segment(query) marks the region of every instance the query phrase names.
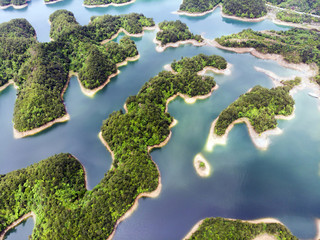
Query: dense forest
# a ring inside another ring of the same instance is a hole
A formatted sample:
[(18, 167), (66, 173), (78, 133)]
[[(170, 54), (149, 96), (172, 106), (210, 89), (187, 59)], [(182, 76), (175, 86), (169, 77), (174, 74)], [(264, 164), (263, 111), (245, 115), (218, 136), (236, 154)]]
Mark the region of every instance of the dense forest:
[(190, 40), (195, 40), (199, 42), (202, 42), (203, 40), (201, 36), (192, 34), (186, 24), (181, 22), (180, 20), (175, 20), (177, 21), (166, 21), (159, 23), (159, 26), (160, 30), (157, 34), (156, 39), (161, 42), (162, 47), (163, 46), (169, 43), (174, 43), (179, 41)]
[(267, 2), (282, 8), (285, 8), (301, 12), (309, 13), (317, 15), (320, 15), (320, 2), (316, 0), (267, 0)]
[(288, 94), (292, 87), (300, 83), (300, 79), (296, 79), (284, 84), (286, 86), (269, 89), (258, 86), (253, 87), (251, 91), (242, 95), (234, 102), (221, 112), (215, 126), (214, 132), (218, 135), (223, 135), (230, 124), (236, 120), (243, 117), (248, 118), (255, 131), (259, 134), (267, 130), (276, 128), (277, 124), (275, 117), (277, 115), (287, 116), (292, 114), (294, 106), (294, 99)]
[(174, 71), (179, 73), (180, 72), (184, 70), (182, 69), (191, 69), (196, 72), (202, 71), (201, 70), (205, 67), (213, 67), (219, 69), (225, 69), (227, 68), (227, 64), (226, 60), (222, 57), (217, 55), (211, 55), (209, 56), (204, 54), (200, 54), (190, 58), (185, 57), (178, 61), (174, 60), (171, 66)]
[(261, 17), (265, 15), (266, 15), (267, 11), (265, 3), (265, 0), (224, 0), (223, 3), (223, 11), (225, 14), (239, 16), (237, 17), (256, 18)]
[(110, 38), (122, 28), (133, 34), (142, 32), (144, 27), (154, 26), (153, 20), (135, 13), (117, 16), (106, 15), (98, 17), (92, 17), (89, 25), (83, 26), (78, 24), (73, 14), (66, 10), (59, 10), (50, 15), (51, 28), (50, 36), (54, 41), (47, 43), (40, 43), (35, 40), (35, 32), (31, 25), (24, 19), (16, 19), (6, 23), (0, 24), (0, 47), (0, 59), (5, 63), (0, 66), (0, 86), (4, 85), (12, 78), (19, 88), (14, 113), (14, 128), (21, 132), (39, 127), (66, 114), (61, 94), (68, 80), (69, 71), (78, 72), (80, 81), (85, 88), (93, 89), (104, 84), (110, 75), (117, 72), (116, 64), (122, 62), (127, 58), (137, 56), (138, 52), (135, 43), (128, 37), (121, 38), (120, 43), (111, 42), (101, 45), (102, 41)]
[(205, 12), (211, 10), (220, 3), (223, 1), (221, 0), (183, 0), (182, 4), (180, 6), (180, 11), (184, 11), (192, 13), (200, 13)]
[[(252, 47), (262, 53), (279, 54), (283, 56), (285, 60), (291, 63), (304, 63), (309, 64), (314, 63), (320, 68), (320, 32), (316, 30), (310, 30), (294, 28), (286, 31), (273, 31), (275, 30), (259, 32), (248, 29), (244, 30), (239, 33), (221, 37), (216, 39), (219, 44), (228, 47)], [(320, 75), (316, 75), (315, 80), (320, 85)]]
[(188, 240), (218, 239), (248, 240), (252, 240), (259, 235), (266, 233), (274, 236), (278, 239), (294, 240), (298, 240), (286, 227), (281, 224), (275, 223), (262, 223), (256, 224), (245, 222), (238, 220), (229, 220), (221, 218), (206, 218), (202, 223), (196, 232), (195, 231)]
[(132, 0), (84, 0), (84, 4), (87, 5), (105, 5), (113, 3), (116, 4), (128, 3), (134, 1)]
[(111, 233), (117, 220), (130, 208), (139, 194), (145, 192), (151, 192), (157, 188), (159, 173), (149, 154), (148, 147), (159, 144), (167, 138), (170, 131), (169, 127), (173, 119), (166, 111), (166, 100), (179, 92), (191, 96), (208, 94), (215, 85), (213, 78), (208, 76), (204, 77), (200, 76), (192, 69), (185, 68), (176, 74), (164, 71), (148, 81), (144, 85), (136, 96), (130, 96), (126, 102), (128, 112), (124, 114), (121, 110), (112, 113), (103, 123), (101, 129), (103, 138), (107, 141), (114, 154), (114, 159), (112, 167), (98, 185), (91, 191), (87, 191), (84, 184), (83, 171), (78, 161), (69, 154), (60, 154), (21, 170), (17, 170), (4, 175), (0, 175), (0, 203), (2, 207), (0, 213), (0, 232), (21, 216), (31, 211), (36, 214), (36, 223), (32, 235), (32, 239), (106, 239)]

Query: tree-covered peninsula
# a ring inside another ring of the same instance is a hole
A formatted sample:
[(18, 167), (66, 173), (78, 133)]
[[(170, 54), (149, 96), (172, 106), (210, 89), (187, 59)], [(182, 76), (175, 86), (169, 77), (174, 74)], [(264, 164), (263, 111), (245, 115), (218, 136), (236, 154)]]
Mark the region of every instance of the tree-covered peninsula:
[(101, 42), (117, 34), (119, 30), (123, 29), (131, 34), (142, 33), (144, 27), (154, 26), (153, 20), (136, 13), (117, 16), (106, 15), (92, 18), (88, 25), (82, 26), (78, 24), (73, 14), (66, 10), (59, 10), (50, 15), (51, 28), (50, 35), (53, 41), (48, 43), (39, 43), (34, 38), (35, 32), (31, 25), (24, 19), (17, 19), (0, 25), (0, 49), (0, 58), (5, 63), (0, 66), (0, 87), (6, 85), (11, 78), (19, 88), (13, 116), (14, 126), (18, 131), (23, 132), (37, 128), (64, 116), (66, 112), (62, 98), (68, 79), (69, 72), (79, 72), (79, 79), (84, 89), (95, 89), (107, 83), (110, 77), (117, 73), (117, 64), (139, 55), (134, 42), (127, 37), (122, 38), (120, 43), (110, 42), (103, 44)]
[(220, 136), (224, 134), (229, 125), (238, 119), (243, 118), (247, 118), (255, 131), (259, 134), (268, 130), (276, 128), (277, 122), (275, 117), (278, 115), (287, 116), (293, 114), (294, 102), (293, 98), (289, 95), (289, 91), (296, 85), (300, 83), (300, 79), (296, 79), (284, 84), (286, 86), (269, 89), (259, 86), (255, 86), (251, 91), (242, 95), (234, 102), (221, 112), (214, 128), (214, 133)]
[(91, 191), (85, 190), (84, 171), (78, 161), (69, 154), (60, 154), (21, 170), (17, 170), (0, 176), (0, 232), (4, 231), (7, 227), (19, 218), (30, 212), (34, 213), (36, 217), (36, 223), (32, 235), (32, 239), (106, 239), (113, 231), (118, 219), (126, 213), (133, 205), (138, 196), (145, 196), (159, 188), (159, 172), (149, 153), (152, 148), (156, 146), (160, 147), (164, 141), (169, 139), (170, 127), (173, 119), (166, 111), (167, 102), (179, 93), (193, 97), (210, 93), (215, 85), (213, 78), (200, 76), (192, 69), (185, 68), (176, 74), (164, 71), (145, 83), (137, 95), (129, 97), (126, 102), (127, 113), (120, 111), (113, 112), (103, 123), (101, 130), (101, 135), (112, 152), (113, 160), (112, 166), (98, 185)]
[[(303, 63), (310, 64), (315, 63), (320, 68), (320, 32), (316, 30), (310, 30), (294, 28), (286, 31), (273, 31), (275, 30), (259, 32), (248, 29), (244, 30), (239, 33), (221, 37), (216, 39), (219, 44), (226, 47), (237, 48), (255, 48), (258, 52), (272, 54), (278, 54), (283, 56), (284, 60), (290, 63)], [(320, 75), (316, 75), (315, 80), (320, 85)]]
[(131, 3), (135, 1), (136, 0), (84, 0), (84, 5), (87, 6), (107, 6), (112, 4), (115, 5), (121, 5)]
[(185, 240), (192, 240), (215, 239), (223, 239), (246, 240), (250, 240), (254, 239), (258, 236), (264, 234), (272, 235), (278, 239), (294, 240), (298, 240), (286, 227), (279, 223), (255, 223), (247, 222), (239, 220), (231, 220), (220, 218), (208, 218), (203, 221), (195, 232), (188, 238)]
[(266, 15), (267, 11), (265, 3), (265, 0), (224, 0), (223, 2), (223, 6), (222, 10), (225, 14), (239, 17), (250, 18), (258, 18), (263, 16)]
[(159, 23), (159, 25), (160, 31), (157, 33), (156, 40), (160, 42), (162, 46), (163, 46), (169, 43), (175, 43), (181, 41), (190, 40), (194, 40), (197, 42), (202, 42), (203, 38), (199, 35), (195, 35), (191, 33), (187, 25), (179, 20), (175, 20), (177, 21), (166, 21)]

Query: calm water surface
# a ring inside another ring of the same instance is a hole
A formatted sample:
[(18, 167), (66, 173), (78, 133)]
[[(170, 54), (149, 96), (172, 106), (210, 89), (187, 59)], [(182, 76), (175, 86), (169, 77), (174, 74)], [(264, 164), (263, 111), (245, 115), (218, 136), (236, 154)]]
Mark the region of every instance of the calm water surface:
[[(282, 135), (271, 137), (272, 143), (267, 151), (257, 150), (251, 142), (245, 124), (238, 125), (230, 132), (227, 145), (215, 147), (214, 152), (206, 152), (204, 148), (211, 124), (221, 111), (250, 88), (258, 84), (267, 87), (272, 87), (272, 82), (267, 76), (254, 70), (254, 65), (265, 68), (283, 76), (289, 76), (300, 73), (282, 67), (271, 61), (258, 59), (248, 54), (236, 54), (210, 47), (194, 47), (189, 45), (157, 53), (153, 41), (156, 31), (149, 31), (141, 38), (134, 38), (141, 56), (140, 60), (121, 68), (121, 74), (112, 79), (111, 83), (93, 98), (88, 98), (81, 93), (77, 80), (73, 78), (64, 97), (67, 109), (72, 118), (68, 123), (59, 124), (35, 136), (17, 140), (13, 139), (12, 126), (12, 119), (16, 90), (11, 86), (0, 93), (0, 173), (2, 174), (25, 167), (60, 152), (71, 152), (84, 164), (88, 174), (89, 188), (93, 188), (108, 170), (111, 163), (110, 155), (97, 137), (103, 120), (113, 111), (120, 109), (128, 96), (136, 94), (144, 83), (163, 70), (163, 66), (182, 56), (193, 56), (200, 53), (222, 55), (233, 65), (232, 74), (228, 76), (216, 75), (215, 78), (220, 87), (210, 98), (191, 105), (185, 104), (183, 100), (177, 99), (169, 105), (169, 112), (180, 122), (172, 130), (172, 137), (168, 145), (152, 153), (153, 158), (159, 166), (163, 185), (161, 195), (156, 199), (142, 199), (136, 212), (119, 226), (114, 239), (181, 239), (197, 221), (206, 217), (217, 216), (246, 219), (266, 217), (276, 217), (285, 223), (295, 235), (301, 238), (312, 238), (316, 232), (314, 218), (320, 217), (320, 181), (319, 176), (320, 116), (316, 100), (308, 96), (309, 89), (295, 94), (296, 108), (296, 118), (290, 121), (279, 121), (279, 127), (285, 131)], [(42, 0), (33, 0), (26, 9), (19, 10), (9, 9), (0, 11), (0, 23), (15, 18), (27, 18), (36, 30), (39, 41), (49, 41), (49, 15), (57, 9), (67, 9), (73, 12), (80, 24), (87, 24), (91, 16), (96, 15), (138, 12), (154, 18), (156, 22), (179, 19), (188, 24), (192, 32), (211, 38), (237, 32), (249, 27), (255, 30), (272, 29), (276, 30), (287, 29), (267, 21), (256, 23), (245, 23), (221, 18), (220, 9), (204, 17), (194, 18), (171, 14), (179, 8), (181, 0), (137, 0), (134, 4), (123, 7), (87, 9), (82, 6), (82, 1), (68, 0), (51, 5), (44, 5)], [(193, 167), (193, 158), (199, 151), (203, 153), (213, 168), (213, 174), (207, 179), (199, 178)], [(32, 232), (34, 220), (30, 219), (10, 233), (7, 239), (26, 239)]]

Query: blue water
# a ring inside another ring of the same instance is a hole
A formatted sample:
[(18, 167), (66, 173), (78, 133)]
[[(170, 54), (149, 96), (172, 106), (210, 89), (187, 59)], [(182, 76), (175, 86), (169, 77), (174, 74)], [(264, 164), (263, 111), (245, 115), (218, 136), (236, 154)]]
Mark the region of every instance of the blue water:
[[(141, 38), (134, 38), (141, 56), (140, 60), (121, 68), (121, 73), (93, 98), (89, 98), (83, 95), (76, 79), (72, 79), (64, 97), (67, 109), (72, 118), (68, 123), (59, 124), (35, 136), (17, 140), (13, 138), (12, 127), (12, 119), (16, 90), (11, 86), (0, 93), (0, 174), (6, 173), (24, 167), (60, 152), (71, 152), (84, 164), (88, 174), (89, 188), (94, 187), (102, 178), (111, 165), (111, 156), (97, 138), (103, 120), (113, 111), (122, 108), (126, 98), (137, 93), (143, 84), (162, 70), (164, 65), (184, 56), (193, 56), (200, 53), (221, 55), (234, 66), (230, 76), (214, 75), (217, 82), (220, 87), (211, 97), (191, 105), (185, 104), (182, 99), (177, 99), (169, 105), (169, 112), (180, 122), (172, 130), (172, 137), (167, 146), (152, 152), (152, 157), (159, 166), (163, 186), (161, 194), (158, 199), (143, 199), (139, 201), (139, 208), (131, 217), (119, 225), (114, 239), (181, 239), (197, 221), (206, 217), (218, 216), (234, 218), (249, 219), (265, 217), (276, 217), (285, 223), (294, 234), (300, 238), (313, 238), (316, 232), (314, 218), (320, 217), (320, 182), (319, 176), (320, 116), (316, 99), (307, 96), (309, 90), (305, 90), (295, 95), (296, 107), (296, 118), (289, 121), (279, 121), (279, 126), (285, 132), (281, 135), (271, 137), (272, 143), (267, 151), (257, 150), (252, 143), (245, 125), (238, 125), (230, 132), (227, 145), (215, 147), (213, 153), (206, 152), (204, 148), (211, 124), (221, 111), (250, 88), (258, 84), (267, 87), (272, 87), (272, 82), (267, 76), (254, 70), (254, 66), (265, 68), (283, 76), (289, 76), (300, 73), (282, 67), (274, 62), (258, 59), (248, 54), (237, 54), (210, 47), (195, 47), (188, 45), (158, 53), (153, 42), (156, 32), (150, 30)], [(129, 6), (92, 9), (83, 8), (81, 1), (67, 0), (51, 5), (44, 5), (42, 0), (33, 0), (26, 9), (19, 10), (9, 9), (0, 11), (0, 22), (22, 17), (27, 18), (36, 29), (38, 41), (49, 41), (49, 29), (48, 16), (57, 9), (63, 8), (72, 11), (80, 24), (87, 24), (91, 16), (96, 15), (138, 12), (154, 18), (156, 22), (179, 19), (187, 24), (193, 33), (202, 34), (209, 39), (237, 32), (249, 27), (255, 30), (284, 30), (288, 28), (276, 25), (267, 20), (259, 23), (246, 23), (222, 18), (219, 9), (203, 17), (193, 18), (171, 14), (179, 8), (181, 0), (138, 0)], [(213, 173), (208, 179), (202, 179), (196, 174), (193, 167), (193, 158), (199, 152), (203, 153), (213, 168)], [(21, 225), (8, 235), (10, 239), (26, 239), (31, 234), (33, 225), (30, 218), (28, 227)]]

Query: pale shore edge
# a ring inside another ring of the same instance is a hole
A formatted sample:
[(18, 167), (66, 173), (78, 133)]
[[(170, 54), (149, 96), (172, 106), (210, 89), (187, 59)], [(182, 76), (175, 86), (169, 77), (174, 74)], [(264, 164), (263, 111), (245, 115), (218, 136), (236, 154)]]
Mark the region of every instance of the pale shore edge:
[(45, 5), (56, 4), (54, 3), (65, 1), (63, 0), (54, 0), (56, 1), (44, 2)]
[[(98, 87), (93, 89), (89, 89), (84, 87), (80, 80), (78, 73), (76, 72), (71, 71), (69, 74), (69, 77), (76, 76), (82, 93), (87, 96), (91, 98), (94, 97), (95, 94), (101, 90), (110, 82), (112, 78), (118, 76), (116, 75), (120, 74), (120, 70), (118, 68), (117, 71), (117, 72), (110, 75), (104, 83)], [(130, 62), (133, 62), (139, 60), (140, 56), (139, 53), (137, 56), (133, 57), (129, 57), (124, 60), (124, 61), (117, 64), (116, 65), (117, 68), (127, 65), (129, 61)]]
[(83, 170), (84, 174), (85, 187), (88, 191), (89, 189), (88, 188), (88, 184), (87, 173), (85, 168), (81, 161), (75, 156), (72, 154), (70, 155), (77, 160), (80, 164)]
[[(207, 160), (204, 157), (201, 153), (198, 153), (194, 158), (193, 164), (197, 174), (201, 177), (205, 178), (206, 177), (210, 176), (211, 171), (211, 167)], [(203, 163), (205, 166), (203, 170), (200, 166), (200, 163)]]
[[(240, 220), (242, 222), (250, 223), (254, 224), (267, 223), (265, 224), (271, 223), (275, 223), (280, 224), (284, 226), (285, 226), (282, 222), (277, 219), (273, 218), (264, 218), (253, 220), (244, 220), (238, 219), (224, 218), (224, 219), (232, 221)], [(201, 219), (203, 220), (198, 221), (192, 228), (185, 236), (183, 239), (183, 240), (187, 240), (191, 238), (191, 237), (199, 228), (204, 221), (206, 219)], [(253, 239), (258, 239), (259, 235)], [(272, 236), (271, 234), (270, 236)]]
[(131, 1), (124, 3), (111, 3), (107, 4), (95, 5), (91, 5), (81, 4), (85, 7), (88, 8), (95, 8), (100, 7), (98, 8), (103, 8), (111, 6), (116, 7), (120, 7), (124, 6), (129, 5), (135, 2), (137, 0), (131, 0)]
[(3, 6), (0, 6), (0, 10), (2, 10), (6, 9), (10, 7), (13, 7), (15, 9), (22, 9), (27, 7), (28, 5), (28, 3), (21, 5), (17, 5), (11, 4)]
[(172, 12), (172, 14), (185, 15), (183, 16), (195, 17), (204, 16), (215, 11), (220, 5), (221, 7), (221, 4), (216, 5), (213, 9), (203, 12), (197, 12), (193, 13), (185, 11), (182, 11), (180, 10)]
[(34, 222), (36, 222), (36, 216), (32, 211), (22, 216), (11, 224), (2, 232), (1, 232), (0, 236), (0, 240), (4, 240), (4, 238), (5, 236), (8, 231), (14, 228), (24, 221), (31, 217), (33, 218)]
[(169, 47), (176, 48), (182, 45), (191, 44), (194, 46), (198, 47), (205, 46), (207, 44), (204, 38), (202, 42), (199, 42), (193, 39), (186, 40), (180, 41), (173, 43), (168, 43), (163, 46), (162, 46), (160, 41), (155, 38), (154, 37), (153, 41), (156, 45), (156, 51), (160, 53), (164, 51)]
[(142, 28), (142, 32), (137, 34), (131, 34), (125, 30), (125, 29), (121, 27), (118, 31), (117, 33), (116, 33), (110, 38), (102, 41), (101, 44), (105, 44), (114, 39), (118, 37), (118, 36), (121, 32), (130, 37), (134, 37), (139, 38), (143, 36), (145, 31), (152, 31), (157, 29), (156, 24), (155, 26), (149, 27), (144, 27)]
[(257, 18), (250, 18), (240, 17), (232, 15), (230, 15), (223, 13), (222, 8), (221, 9), (221, 15), (224, 19), (225, 18), (231, 19), (244, 22), (260, 22), (266, 20), (268, 18), (267, 13), (265, 16)]
[[(165, 146), (169, 141), (172, 135), (171, 129), (169, 134), (165, 140), (159, 144), (152, 146), (148, 146), (147, 149), (149, 154), (152, 161), (155, 165), (158, 171), (159, 175), (158, 182), (158, 186), (154, 191), (150, 192), (140, 193), (136, 198), (133, 205), (131, 207), (128, 211), (117, 220), (113, 230), (112, 232), (107, 239), (107, 240), (111, 240), (114, 236), (117, 228), (120, 223), (132, 215), (134, 211), (138, 208), (138, 200), (143, 197), (146, 197), (155, 198), (159, 196), (162, 188), (161, 178), (161, 174), (157, 164), (154, 162), (150, 154), (151, 150), (155, 148), (160, 148)], [(111, 154), (112, 159), (114, 162), (114, 154), (109, 145), (103, 138), (102, 136), (102, 132), (100, 132), (98, 136), (102, 143), (108, 150)], [(179, 93), (167, 99), (165, 112), (167, 112), (169, 103), (173, 100), (178, 96), (187, 96)], [(174, 119), (169, 127), (170, 129), (178, 123)], [(216, 89), (217, 85), (216, 86), (212, 88), (211, 92), (204, 96), (209, 97), (212, 93), (215, 88)], [(192, 98), (200, 99), (202, 99), (201, 96), (196, 96)], [(127, 109), (126, 104), (124, 104), (124, 108), (126, 112), (127, 113), (128, 113)]]
[(16, 90), (17, 89), (18, 89), (17, 85), (15, 84), (13, 80), (9, 80), (6, 84), (0, 87), (0, 92), (1, 92), (11, 85), (12, 84)]

